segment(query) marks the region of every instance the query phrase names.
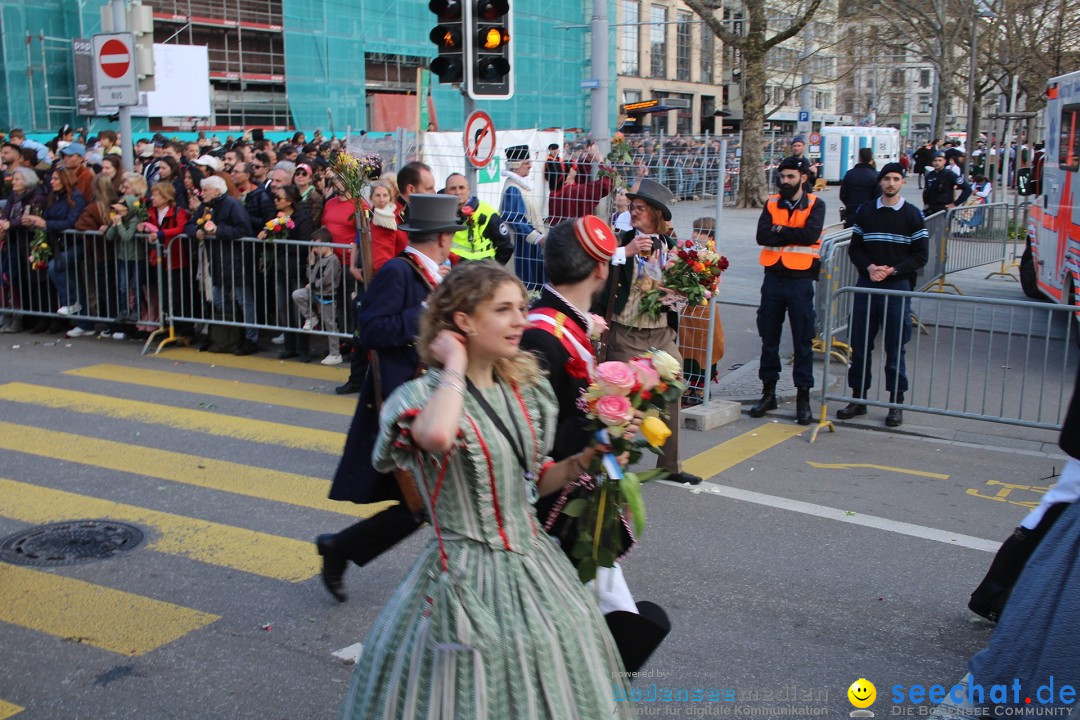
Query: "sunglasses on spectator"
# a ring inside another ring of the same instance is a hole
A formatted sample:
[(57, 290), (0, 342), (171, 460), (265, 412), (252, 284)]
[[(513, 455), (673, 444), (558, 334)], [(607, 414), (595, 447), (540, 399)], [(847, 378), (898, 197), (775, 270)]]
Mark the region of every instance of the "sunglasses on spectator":
[(302, 175), (306, 176), (308, 175), (307, 171), (303, 170), (296, 170), (295, 173), (297, 175)]

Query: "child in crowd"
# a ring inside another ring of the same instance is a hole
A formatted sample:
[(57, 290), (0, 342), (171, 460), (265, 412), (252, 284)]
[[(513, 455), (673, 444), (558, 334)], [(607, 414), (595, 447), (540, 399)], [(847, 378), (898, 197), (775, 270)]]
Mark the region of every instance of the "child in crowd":
[(146, 272), (146, 241), (136, 237), (137, 227), (141, 220), (137, 211), (141, 200), (136, 195), (128, 194), (112, 205), (109, 221), (105, 233), (105, 241), (114, 245), (117, 268), (118, 315), (111, 333), (113, 339), (123, 340), (131, 334), (140, 314), (141, 272)]
[[(326, 228), (319, 228), (312, 232), (311, 241), (326, 245), (313, 248), (309, 254), (308, 267), (308, 284), (292, 292), (292, 298), (305, 320), (302, 328), (309, 331), (319, 328), (330, 334), (328, 355), (321, 362), (325, 365), (337, 365), (342, 363), (338, 338), (332, 334), (337, 332), (336, 315), (336, 299), (342, 283), (342, 268), (340, 260), (333, 250), (333, 238)], [(316, 305), (320, 315), (316, 318)]]

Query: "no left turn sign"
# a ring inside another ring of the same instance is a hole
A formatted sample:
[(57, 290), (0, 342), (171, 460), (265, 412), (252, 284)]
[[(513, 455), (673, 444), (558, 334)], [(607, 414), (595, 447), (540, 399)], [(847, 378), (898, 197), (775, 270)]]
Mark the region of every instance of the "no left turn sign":
[(476, 168), (482, 168), (489, 164), (494, 156), (496, 144), (493, 121), (488, 114), (482, 111), (476, 111), (467, 118), (464, 133), (463, 142), (468, 162)]

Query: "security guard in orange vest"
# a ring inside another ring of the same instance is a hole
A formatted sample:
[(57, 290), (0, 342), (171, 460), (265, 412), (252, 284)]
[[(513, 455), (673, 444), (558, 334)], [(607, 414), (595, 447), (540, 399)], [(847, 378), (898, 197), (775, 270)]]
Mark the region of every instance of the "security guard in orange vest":
[(756, 239), (761, 248), (760, 259), (764, 272), (757, 323), (762, 345), (759, 376), (763, 383), (763, 396), (748, 412), (753, 417), (763, 417), (766, 412), (777, 408), (776, 386), (781, 370), (779, 350), (785, 313), (788, 318), (794, 346), (793, 380), (797, 390), (796, 415), (799, 424), (807, 425), (812, 422), (809, 393), (814, 384), (812, 342), (815, 334), (814, 283), (819, 273), (821, 239), (825, 216), (825, 202), (804, 190), (808, 175), (797, 158), (784, 158), (778, 167), (779, 193), (769, 197), (758, 223)]

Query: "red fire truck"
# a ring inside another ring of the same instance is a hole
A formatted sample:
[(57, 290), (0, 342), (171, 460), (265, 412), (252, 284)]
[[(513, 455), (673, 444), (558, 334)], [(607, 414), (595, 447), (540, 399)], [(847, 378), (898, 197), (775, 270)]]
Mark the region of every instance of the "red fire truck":
[(1041, 180), (1038, 184), (1038, 194), (1032, 197), (1027, 232), (1027, 246), (1020, 263), (1020, 276), (1025, 294), (1034, 298), (1047, 297), (1059, 303), (1077, 304), (1080, 285), (1080, 71), (1049, 79), (1043, 126), (1047, 131)]

